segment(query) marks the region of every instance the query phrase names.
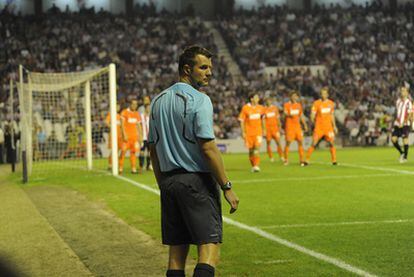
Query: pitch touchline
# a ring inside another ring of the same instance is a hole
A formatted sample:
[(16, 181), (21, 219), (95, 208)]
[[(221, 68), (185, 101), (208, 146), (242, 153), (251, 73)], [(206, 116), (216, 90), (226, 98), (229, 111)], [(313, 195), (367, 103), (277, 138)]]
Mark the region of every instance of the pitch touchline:
[(378, 224), (390, 224), (401, 223), (414, 222), (414, 219), (399, 219), (397, 220), (393, 220), (371, 221), (361, 221), (347, 222), (325, 223), (320, 223), (300, 224), (296, 224), (278, 225), (262, 226), (258, 226), (258, 228), (264, 229), (268, 229), (289, 228), (304, 228), (309, 227), (330, 226), (334, 226), (353, 225), (357, 225)]
[(303, 181), (312, 180), (337, 179), (341, 179), (348, 178), (346, 179), (359, 178), (370, 178), (381, 177), (394, 176), (398, 176), (402, 174), (393, 174), (389, 173), (387, 174), (383, 173), (385, 174), (369, 174), (353, 175), (331, 176), (318, 176), (302, 177), (298, 177), (276, 178), (260, 179), (240, 180), (232, 180), (233, 183), (244, 183), (265, 182), (273, 182), (294, 181), (298, 181), (305, 180)]
[[(287, 247), (298, 251), (302, 253), (313, 257), (331, 264), (335, 266), (358, 275), (370, 277), (377, 276), (373, 274), (351, 265), (339, 259), (332, 257), (326, 255), (312, 250), (304, 247), (295, 243), (289, 241), (267, 232), (259, 228), (251, 226), (245, 224), (231, 219), (227, 217), (223, 216), (223, 221), (228, 224), (239, 228), (245, 230), (249, 231), (269, 240), (276, 242)], [(119, 179), (127, 182), (139, 188), (146, 190), (160, 196), (159, 190), (150, 187), (144, 184), (142, 184), (128, 178), (121, 176), (113, 176)], [(109, 175), (112, 174), (105, 172)], [(101, 172), (105, 171), (99, 170)]]
[[(344, 163), (339, 163), (340, 166), (343, 166), (357, 168), (373, 170), (380, 171), (394, 172), (396, 173), (410, 175), (414, 175), (414, 171), (407, 170), (403, 170), (390, 168), (382, 167), (370, 166), (354, 164)], [(314, 163), (321, 164), (328, 164), (330, 163), (316, 162)]]

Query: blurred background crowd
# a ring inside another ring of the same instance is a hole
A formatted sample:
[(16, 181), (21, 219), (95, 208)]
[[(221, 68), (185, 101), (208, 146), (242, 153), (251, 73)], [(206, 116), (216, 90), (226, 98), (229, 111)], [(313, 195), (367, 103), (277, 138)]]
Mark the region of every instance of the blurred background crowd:
[[(234, 60), (241, 69), (242, 77), (233, 78), (223, 57), (214, 57), (214, 78), (205, 90), (212, 99), (215, 110), (215, 131), (218, 138), (236, 138), (241, 135), (237, 116), (249, 93), (257, 91), (262, 98), (274, 96), (280, 108), (292, 89), (300, 91), (307, 116), (312, 102), (317, 97), (321, 86), (330, 87), (330, 98), (336, 102), (336, 116), (344, 144), (375, 145), (387, 143), (391, 126), (398, 86), (412, 83), (414, 74), (414, 7), (408, 4), (391, 13), (376, 2), (367, 6), (331, 7), (316, 7), (310, 12), (289, 10), (285, 7), (265, 7), (249, 10), (238, 10), (226, 17), (220, 16), (212, 20), (213, 26), (221, 33)], [(31, 71), (48, 72), (64, 72), (88, 70), (114, 62), (117, 66), (118, 100), (124, 108), (131, 99), (142, 99), (146, 96), (152, 97), (176, 81), (178, 56), (184, 47), (193, 44), (199, 44), (218, 54), (218, 49), (210, 29), (200, 18), (162, 11), (156, 12), (152, 6), (136, 8), (136, 14), (133, 18), (90, 9), (74, 13), (53, 7), (42, 17), (16, 15), (3, 10), (0, 16), (0, 125), (1, 133), (9, 132), (12, 115), (8, 97), (10, 79), (17, 80), (18, 65), (22, 64)], [(71, 112), (78, 112), (73, 105), (63, 103), (59, 111), (50, 111), (44, 102), (39, 101), (37, 105), (39, 121), (48, 117), (51, 112), (62, 113), (61, 123), (69, 123)], [(109, 103), (97, 103), (94, 111), (93, 126), (96, 133), (102, 132)], [(280, 70), (273, 74), (266, 74), (265, 69), (270, 66), (293, 66), (298, 65), (322, 65), (326, 70), (315, 73), (308, 68)], [(42, 126), (38, 127), (41, 139), (49, 139), (53, 132), (62, 140), (67, 139), (69, 126), (64, 125), (57, 135), (52, 127), (42, 131)], [(18, 102), (14, 101), (15, 118), (18, 122)], [(0, 144), (4, 145), (0, 132)]]

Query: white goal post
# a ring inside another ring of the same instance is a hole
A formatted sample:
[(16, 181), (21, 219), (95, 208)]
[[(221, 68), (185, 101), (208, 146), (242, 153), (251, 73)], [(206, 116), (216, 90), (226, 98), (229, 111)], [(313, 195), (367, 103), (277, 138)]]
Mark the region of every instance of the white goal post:
[[(79, 72), (57, 73), (40, 73), (30, 71), (19, 65), (19, 82), (18, 86), (20, 114), (22, 154), (24, 181), (33, 174), (55, 171), (60, 167), (84, 168), (90, 170), (94, 168), (102, 168), (110, 164), (113, 176), (118, 174), (118, 158), (116, 105), (116, 68), (114, 63), (108, 66)], [(111, 153), (116, 153), (110, 156), (111, 161), (105, 159)], [(109, 116), (109, 127), (106, 123)], [(107, 150), (109, 144), (112, 148)]]

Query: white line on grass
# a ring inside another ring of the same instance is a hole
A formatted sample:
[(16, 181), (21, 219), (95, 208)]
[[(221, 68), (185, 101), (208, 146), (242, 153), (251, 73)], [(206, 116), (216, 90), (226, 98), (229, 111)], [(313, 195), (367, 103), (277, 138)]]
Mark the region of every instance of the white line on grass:
[(269, 261), (254, 261), (254, 264), (280, 264), (289, 263), (293, 261), (294, 260), (271, 260)]
[(393, 220), (371, 221), (365, 221), (343, 222), (321, 223), (298, 224), (296, 224), (276, 225), (264, 226), (258, 226), (258, 228), (265, 229), (270, 229), (289, 228), (303, 228), (310, 227), (331, 226), (335, 226), (354, 225), (358, 225), (379, 224), (390, 224), (405, 223), (414, 222), (414, 219), (398, 219), (397, 220)]
[[(403, 170), (391, 168), (383, 167), (371, 166), (355, 164), (345, 163), (339, 163), (339, 166), (351, 167), (356, 168), (372, 170), (381, 171), (391, 172), (408, 175), (414, 175), (414, 171), (407, 170)], [(318, 162), (314, 162), (317, 164), (328, 164), (330, 163)]]
[(320, 176), (298, 177), (276, 178), (259, 179), (241, 180), (232, 180), (232, 182), (236, 184), (239, 183), (251, 183), (264, 182), (262, 183), (270, 182), (274, 182), (295, 181), (306, 181), (332, 179), (344, 179), (365, 178), (374, 178), (378, 177), (397, 176), (401, 175), (401, 172), (400, 174), (394, 173), (393, 174), (389, 173), (386, 173), (382, 174), (371, 174), (353, 175), (331, 176)]
[[(351, 265), (339, 259), (331, 257), (326, 255), (309, 249), (297, 244), (281, 238), (277, 236), (260, 229), (256, 227), (250, 226), (240, 222), (231, 219), (227, 217), (223, 216), (223, 221), (228, 224), (239, 228), (245, 230), (249, 231), (269, 240), (276, 242), (287, 247), (308, 255), (336, 266), (340, 268), (358, 275), (370, 277), (377, 276), (373, 274)], [(159, 190), (150, 187), (144, 184), (139, 183), (128, 178), (121, 176), (113, 176), (119, 179), (127, 182), (139, 188), (146, 190), (155, 194), (160, 195)]]

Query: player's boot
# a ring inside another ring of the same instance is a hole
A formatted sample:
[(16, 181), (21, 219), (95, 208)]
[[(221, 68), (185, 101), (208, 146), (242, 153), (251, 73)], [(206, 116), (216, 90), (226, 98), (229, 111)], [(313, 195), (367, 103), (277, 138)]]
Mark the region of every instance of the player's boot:
[(260, 168), (257, 166), (253, 166), (251, 170), (251, 172), (255, 173), (260, 172)]
[(272, 162), (274, 162), (274, 158), (270, 158), (270, 162), (274, 163)]
[(285, 159), (283, 163), (285, 166), (289, 165), (289, 164), (288, 160)]
[(152, 165), (148, 165), (150, 166), (147, 166), (146, 170), (149, 171), (153, 171), (153, 169)]
[(333, 166), (337, 166), (339, 164), (336, 162), (337, 161), (333, 162), (332, 163)]
[(307, 161), (303, 161), (305, 162), (301, 163), (301, 166), (308, 166), (309, 164), (309, 162)]
[(399, 161), (401, 163), (405, 163), (407, 161), (404, 156), (404, 154), (403, 152), (400, 156)]

